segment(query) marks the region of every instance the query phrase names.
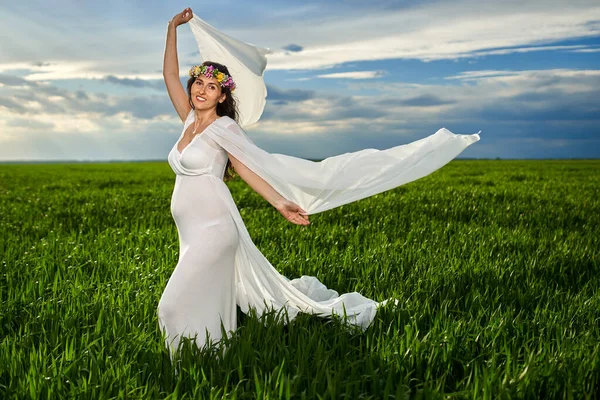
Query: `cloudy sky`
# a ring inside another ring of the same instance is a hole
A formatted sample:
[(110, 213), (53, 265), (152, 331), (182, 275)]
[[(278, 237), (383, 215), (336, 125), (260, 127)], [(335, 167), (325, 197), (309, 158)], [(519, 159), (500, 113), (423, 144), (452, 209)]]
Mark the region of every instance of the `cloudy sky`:
[[(320, 158), (366, 148), (384, 149), (422, 138), (444, 127), (456, 133), (473, 133), (481, 130), (481, 141), (464, 151), (463, 157), (494, 158), (600, 158), (600, 2), (571, 0), (489, 1), (476, 0), (432, 1), (372, 0), (368, 1), (227, 1), (212, 2), (186, 1), (39, 1), (1, 2), (0, 8), (0, 161), (25, 160), (88, 160), (165, 159), (182, 127), (166, 93), (161, 72), (167, 22), (187, 5), (202, 19), (231, 36), (272, 50), (265, 75), (268, 90), (267, 105), (260, 121), (246, 130), (255, 143), (268, 151), (310, 158)], [(197, 47), (188, 26), (178, 28), (179, 59), (182, 72), (198, 61)]]

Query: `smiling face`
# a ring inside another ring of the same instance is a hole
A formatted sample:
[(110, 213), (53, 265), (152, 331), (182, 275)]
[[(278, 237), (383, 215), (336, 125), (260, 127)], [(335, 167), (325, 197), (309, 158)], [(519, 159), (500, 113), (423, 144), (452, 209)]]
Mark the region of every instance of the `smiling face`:
[(216, 109), (217, 105), (225, 101), (226, 95), (222, 92), (221, 87), (216, 78), (200, 75), (194, 81), (190, 89), (191, 101), (195, 109), (200, 110), (205, 110)]

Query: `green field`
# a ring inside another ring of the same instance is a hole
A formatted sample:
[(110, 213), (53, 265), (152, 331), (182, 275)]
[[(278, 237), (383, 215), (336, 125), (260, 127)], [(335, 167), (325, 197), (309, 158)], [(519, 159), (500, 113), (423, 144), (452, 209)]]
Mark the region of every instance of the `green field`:
[(411, 398), (599, 398), (600, 390), (600, 161), (464, 161), (455, 161), (425, 179), (312, 217), (306, 228), (289, 223), (239, 178), (228, 184), (255, 244), (279, 271), (291, 278), (312, 274), (338, 292), (357, 291), (378, 301), (395, 296), (400, 304), (382, 308), (366, 333), (349, 331), (338, 321), (303, 315), (287, 325), (272, 320), (265, 326), (254, 316), (239, 315), (239, 327), (223, 360), (212, 351), (199, 352), (187, 342), (179, 374), (175, 374), (157, 324), (156, 307), (178, 257), (178, 239), (169, 204), (175, 177), (166, 163), (0, 165), (0, 398), (170, 398), (344, 398), (348, 399)]

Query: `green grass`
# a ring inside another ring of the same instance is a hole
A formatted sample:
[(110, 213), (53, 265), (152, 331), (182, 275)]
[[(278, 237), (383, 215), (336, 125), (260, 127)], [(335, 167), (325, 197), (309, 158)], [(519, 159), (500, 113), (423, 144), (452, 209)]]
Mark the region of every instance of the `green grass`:
[(395, 296), (400, 304), (383, 308), (365, 334), (346, 329), (339, 321), (302, 315), (287, 326), (273, 319), (265, 326), (254, 316), (239, 315), (239, 328), (222, 360), (212, 351), (199, 352), (186, 341), (180, 373), (175, 374), (158, 327), (156, 306), (178, 258), (178, 239), (168, 206), (175, 178), (166, 163), (0, 165), (0, 398), (256, 398), (540, 398), (597, 398), (600, 394), (600, 161), (454, 161), (439, 171), (417, 182), (311, 217), (311, 225), (303, 227), (286, 222), (269, 204), (240, 180), (228, 183), (253, 240), (274, 266), (287, 276), (313, 275), (340, 292), (357, 291), (378, 301)]

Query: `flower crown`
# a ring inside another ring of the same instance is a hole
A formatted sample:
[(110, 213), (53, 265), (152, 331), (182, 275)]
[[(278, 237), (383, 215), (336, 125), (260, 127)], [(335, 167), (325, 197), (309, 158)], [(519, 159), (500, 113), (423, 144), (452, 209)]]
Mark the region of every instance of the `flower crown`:
[(211, 65), (196, 65), (192, 66), (189, 72), (190, 77), (197, 77), (201, 74), (209, 78), (215, 78), (219, 82), (222, 87), (229, 88), (232, 93), (235, 90), (236, 86), (231, 76), (229, 76), (221, 72), (216, 68)]

